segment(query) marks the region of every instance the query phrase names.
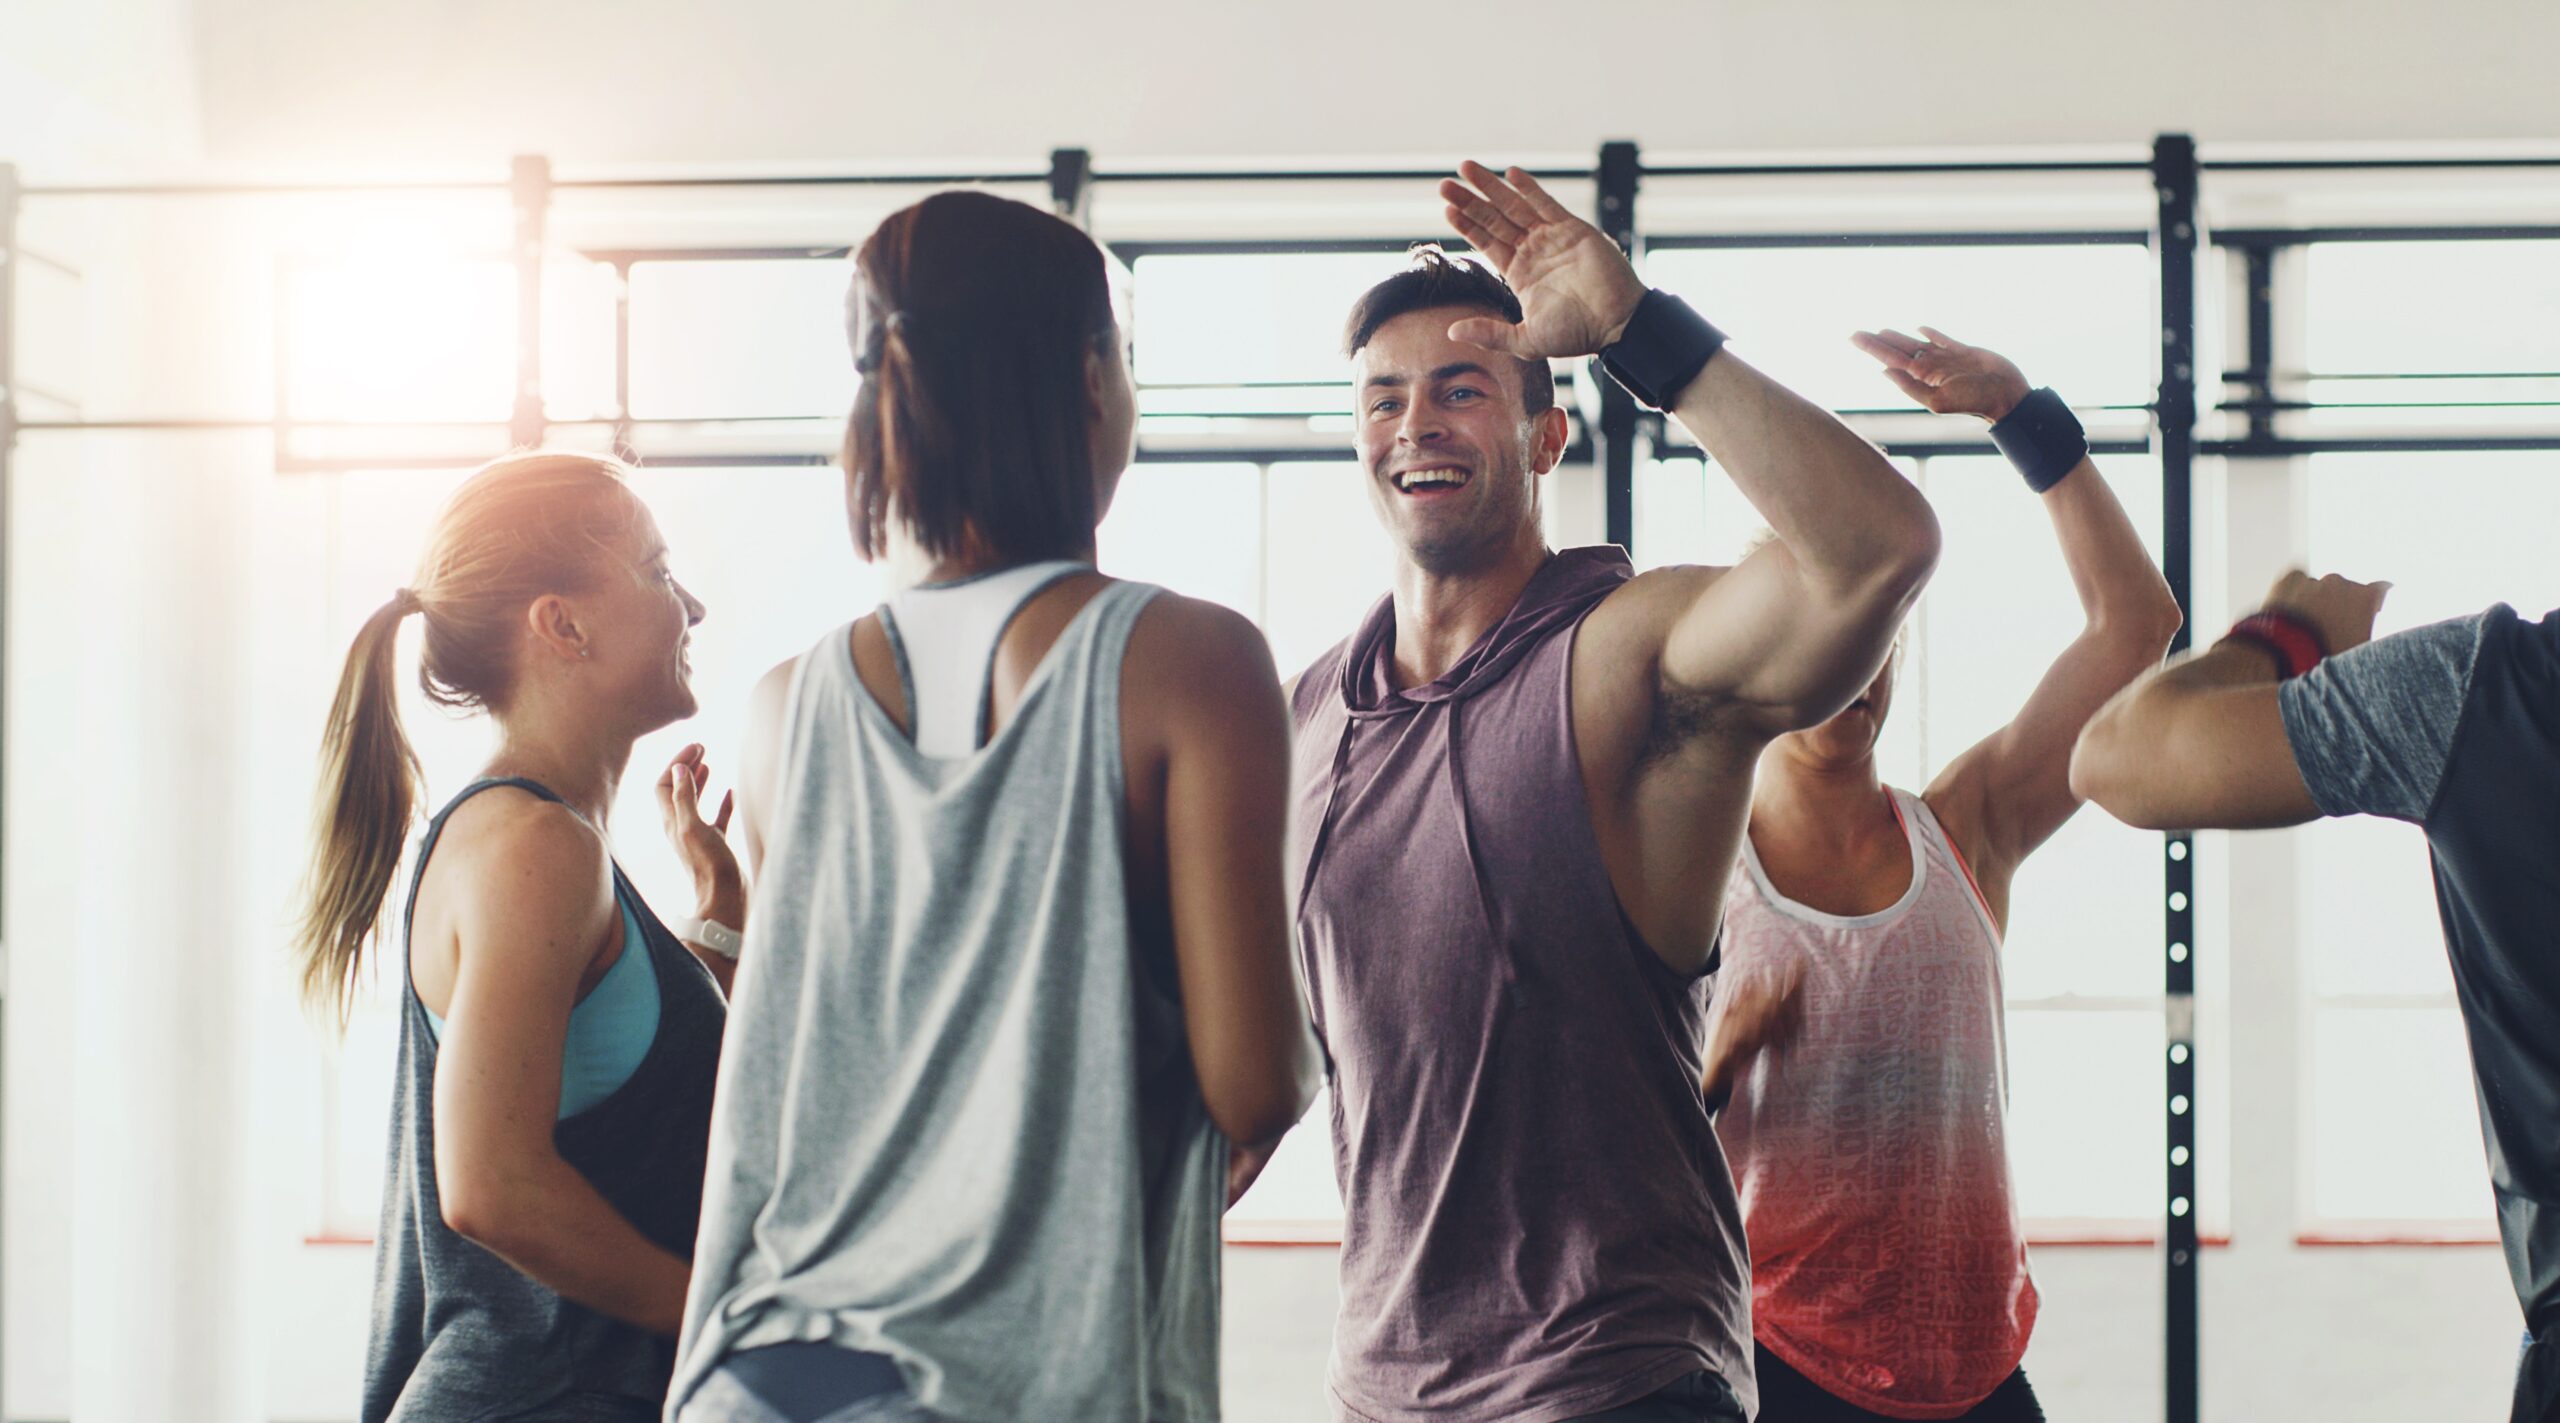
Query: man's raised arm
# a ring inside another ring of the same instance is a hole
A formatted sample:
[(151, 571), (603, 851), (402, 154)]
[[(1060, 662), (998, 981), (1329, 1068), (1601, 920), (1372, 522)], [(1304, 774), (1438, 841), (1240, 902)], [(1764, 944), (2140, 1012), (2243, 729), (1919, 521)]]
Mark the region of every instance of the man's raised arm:
[(2316, 580), (2296, 571), (2279, 579), (2262, 612), (2242, 621), (2232, 636), (2198, 654), (2137, 680), (2108, 702), (2081, 733), (2069, 767), (2070, 790), (2137, 828), (2268, 828), (2300, 824), (2321, 815), (2289, 738), (2277, 692), (2281, 680), (2329, 656), (2366, 644), (2387, 584), (2360, 584), (2332, 575)]
[(1482, 317), (1455, 324), (1451, 336), (1532, 359), (1601, 354), (1615, 376), (1687, 427), (1769, 523), (1779, 537), (1723, 574), (1692, 573), (1697, 589), (1665, 639), (1661, 674), (1667, 686), (1728, 704), (1762, 737), (1813, 724), (1844, 706), (1880, 666), (1902, 617), (1935, 565), (1940, 535), (1925, 500), (1882, 454), (1831, 416), (1720, 347), (1723, 338), (1674, 297), (1648, 291), (1608, 237), (1564, 209), (1521, 169), (1499, 174), (1470, 162), (1440, 188), (1451, 224), (1494, 263), (1520, 297), (1525, 315), (1517, 326)]

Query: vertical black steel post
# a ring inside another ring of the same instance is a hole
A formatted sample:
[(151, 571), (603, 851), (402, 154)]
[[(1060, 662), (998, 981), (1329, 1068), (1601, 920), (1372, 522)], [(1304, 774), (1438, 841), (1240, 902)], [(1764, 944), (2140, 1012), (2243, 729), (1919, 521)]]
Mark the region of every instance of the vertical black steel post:
[(1051, 151), (1048, 181), (1053, 209), (1058, 216), (1089, 230), (1091, 214), (1092, 162), (1090, 151), (1082, 148), (1062, 148)]
[[(2200, 1277), (2195, 1180), (2194, 848), (2191, 835), (2174, 831), (2164, 837), (2166, 1180), (2164, 1315), (2164, 1404), (2167, 1423), (2198, 1423), (2200, 1412)], [(2199, 169), (2193, 139), (2166, 133), (2155, 140), (2152, 167), (2158, 206), (2153, 243), (2159, 266), (2161, 356), (2154, 437), (2162, 471), (2163, 572), (2187, 621), (2173, 643), (2173, 653), (2189, 646), (2192, 623), (2192, 478), (2196, 444), (2197, 257), (2199, 248)]]
[(2251, 408), (2247, 424), (2248, 437), (2253, 441), (2272, 440), (2277, 434), (2274, 315), (2273, 290), (2276, 251), (2271, 245), (2254, 244), (2243, 249), (2246, 282), (2247, 340), (2245, 379)]
[[(0, 1062), (5, 1062), (5, 1048), (9, 1040), (14, 996), (9, 973), (12, 944), (5, 938), (6, 874), (6, 795), (12, 781), (7, 771), (7, 715), (10, 687), (8, 620), (11, 609), (10, 582), (13, 570), (10, 550), (14, 532), (14, 459), (19, 417), (15, 363), (17, 273), (20, 266), (19, 225), (21, 186), (16, 166), (0, 162)], [(6, 1105), (0, 1105), (0, 1178), (6, 1178)], [(0, 1228), (0, 1278), (5, 1278), (6, 1230)], [(5, 1392), (5, 1350), (0, 1348), (0, 1392)], [(0, 1104), (6, 1101), (5, 1070), (0, 1070)], [(5, 1338), (5, 1306), (0, 1306), (0, 1338)]]
[(548, 432), (542, 373), (543, 277), (547, 219), (553, 183), (547, 157), (520, 154), (513, 161), (510, 189), (514, 213), (513, 257), (517, 292), (515, 397), (510, 423), (510, 444), (519, 449), (540, 446)]
[[(1583, 378), (1596, 382), (1602, 408), (1597, 438), (1604, 492), (1604, 539), (1633, 552), (1634, 482), (1640, 408), (1632, 395), (1602, 371), (1596, 358), (1587, 363)], [(1640, 256), (1636, 203), (1641, 174), (1639, 150), (1633, 141), (1609, 141), (1601, 146), (1596, 173), (1599, 226), (1633, 260)]]

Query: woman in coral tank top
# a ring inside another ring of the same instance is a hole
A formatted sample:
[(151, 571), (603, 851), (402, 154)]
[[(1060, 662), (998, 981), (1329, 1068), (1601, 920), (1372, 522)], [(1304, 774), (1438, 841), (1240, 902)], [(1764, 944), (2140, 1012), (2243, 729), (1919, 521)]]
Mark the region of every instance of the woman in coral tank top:
[(2125, 513), (2092, 464), (2078, 422), (2049, 389), (2031, 392), (2012, 362), (1924, 327), (1925, 341), (1888, 331), (1855, 338), (1905, 393), (1934, 412), (1979, 415), (2050, 514), (2087, 621), (2011, 722), (1952, 761), (1920, 795), (1880, 783), (1873, 752), (1893, 694), (1899, 649), (1860, 698), (1824, 724), (1777, 739), (1762, 761), (1746, 846), (1726, 903), (1725, 965), (1708, 1025), (1707, 1092), (1731, 1097), (1718, 1121), (1749, 1233), (1761, 1423), (1883, 1419), (2041, 1420), (2020, 1364), (2038, 1308), (2005, 1157), (2006, 1074), (2000, 946), (2013, 874), (2079, 807), (2066, 777), (2077, 732), (2113, 693), (2158, 661), (2179, 624), (2179, 609)]

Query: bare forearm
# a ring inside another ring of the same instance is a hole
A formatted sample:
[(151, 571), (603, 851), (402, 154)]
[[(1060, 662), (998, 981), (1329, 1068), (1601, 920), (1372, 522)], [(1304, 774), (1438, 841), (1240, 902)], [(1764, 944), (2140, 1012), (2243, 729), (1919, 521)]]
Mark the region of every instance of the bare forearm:
[(2092, 462), (2085, 460), (2040, 497), (2055, 527), (2064, 559), (2091, 633), (2122, 642), (2144, 661), (2156, 660), (2164, 651), (2182, 621), (2177, 603), (2125, 509)]
[(1795, 556), (1802, 577), (1812, 584), (1841, 589), (1868, 584), (1882, 571), (1909, 572), (1914, 583), (1936, 557), (1938, 528), (1925, 499), (1883, 455), (1830, 414), (1779, 384), (1728, 350), (1716, 355), (1682, 393), (1672, 413), (1721, 466)]
[(2070, 766), (2071, 789), (2131, 825), (2152, 829), (2263, 828), (2302, 823), (2318, 814), (2293, 760), (2275, 697), (2276, 665), (2266, 650), (2244, 642), (2226, 642), (2142, 678), (2100, 710), (2077, 742)]
[(628, 1323), (670, 1337), (679, 1331), (690, 1263), (648, 1240), (573, 1168), (555, 1159), (528, 1169), (513, 1182), (481, 1197), (453, 1227), (555, 1293)]

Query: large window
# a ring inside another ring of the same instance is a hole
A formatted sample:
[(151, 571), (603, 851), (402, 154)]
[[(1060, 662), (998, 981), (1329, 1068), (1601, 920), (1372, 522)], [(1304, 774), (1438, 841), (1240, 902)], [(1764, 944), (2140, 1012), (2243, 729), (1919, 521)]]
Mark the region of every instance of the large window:
[[(2016, 876), (2003, 964), (2009, 1007), (2011, 1156), (2023, 1211), (2045, 1239), (2147, 1234), (2162, 1214), (2160, 840), (2090, 810), (2076, 817)], [(2011, 356), (2029, 375), (2082, 407), (2141, 405), (2151, 397), (2155, 266), (2139, 246), (2082, 244), (2001, 247), (1755, 248), (1676, 249), (1651, 254), (1647, 275), (1688, 295), (1735, 333), (1735, 349), (1809, 396), (1843, 410), (1896, 412), (1913, 408), (1846, 339), (1852, 330), (1929, 325)], [(1878, 748), (1886, 780), (1918, 790), (1954, 757), (2008, 721), (2081, 625), (2082, 617), (2047, 514), (1998, 457), (1944, 456), (1900, 461), (1936, 507), (1945, 540), (1940, 566), (1909, 625), (1896, 703)], [(1765, 523), (1719, 469), (1692, 459), (1665, 459), (1638, 471), (1635, 552), (1639, 565), (1732, 561)], [(2097, 461), (2156, 559), (2161, 549), (2161, 479), (2156, 459), (2105, 455)], [(1927, 439), (1979, 439), (1979, 422), (1899, 423), (1879, 414), (1858, 422)], [(2208, 1150), (2203, 1207), (2211, 1225), (2224, 1209), (2222, 1152)], [(2228, 1065), (2207, 1060), (2204, 1096), (2219, 1100)], [(2141, 419), (2131, 410), (2088, 415), (2093, 430)]]
[[(2372, 819), (2319, 821), (2303, 829), (2301, 942), (2309, 1007), (2308, 1203), (2314, 1229), (2373, 1227), (2384, 1233), (2426, 1233), (2463, 1225), (2486, 1234), (2491, 1203), (2464, 1033), (2454, 1001), (2425, 842), (2415, 826)], [(2531, 617), (2560, 604), (2560, 563), (2550, 556), (2549, 531), (2560, 526), (2560, 470), (2549, 455), (2526, 453), (2318, 455), (2310, 460), (2309, 563), (2314, 569), (2394, 582), (2376, 629), (2380, 635), (2510, 602)]]
[(2353, 433), (2387, 426), (2403, 430), (2547, 428), (2560, 393), (2560, 241), (2474, 240), (2470, 241), (2320, 242), (2307, 248), (2304, 265), (2303, 396), (2320, 407), (2305, 416), (2305, 433)]
[(2140, 245), (2091, 243), (2065, 245), (1666, 249), (1648, 253), (1645, 274), (1655, 283), (1680, 292), (1731, 334), (1734, 350), (1815, 402), (1837, 410), (1904, 409), (1909, 404), (1848, 341), (1851, 332), (1891, 327), (1915, 334), (1924, 323), (1965, 341), (1998, 349), (2018, 363), (2036, 384), (2052, 385), (2076, 407), (2139, 406), (2151, 400), (2155, 375), (2156, 265)]
[[(1346, 635), (1388, 587), (1393, 559), (1350, 445), (1340, 320), (1361, 289), (1399, 265), (1395, 253), (1148, 252), (1132, 264), (1143, 448), (1100, 532), (1104, 567), (1231, 606), (1257, 620), (1287, 677)], [(2008, 956), (2014, 1157), (2024, 1204), (2047, 1234), (2138, 1233), (2159, 1208), (2157, 843), (2093, 814), (2077, 818), (2017, 882)], [(2059, 245), (2010, 249), (1670, 250), (1653, 255), (1652, 279), (1695, 291), (1758, 362), (1835, 407), (1891, 409), (1902, 399), (1844, 339), (1860, 326), (1933, 324), (2005, 351), (2081, 405), (2137, 406), (2148, 394), (2149, 267), (2138, 247)], [(550, 283), (550, 411), (559, 420), (610, 420), (625, 379), (631, 419), (781, 431), (823, 452), (852, 386), (842, 332), (844, 263), (814, 260), (629, 262), (563, 264)], [(877, 599), (884, 576), (851, 558), (837, 474), (824, 468), (684, 469), (680, 454), (639, 481), (672, 544), (677, 572), (711, 608), (693, 654), (703, 714), (638, 746), (615, 820), (617, 853), (646, 893), (669, 913), (688, 908), (689, 883), (658, 833), (650, 785), (677, 745), (709, 745), (718, 782), (732, 774), (744, 693), (762, 671)], [(1941, 574), (1913, 621), (1903, 691), (1883, 747), (1887, 775), (1910, 786), (2007, 719), (2079, 620), (2043, 511), (1997, 459), (1941, 456), (1903, 464), (1939, 507), (1949, 542)], [(458, 475), (409, 473), (339, 475), (334, 598), (345, 633), (409, 574), (422, 530)], [(375, 1210), (396, 998), (376, 992), (325, 1084), (331, 1167), (326, 1228), (360, 1234)], [(1637, 475), (1637, 562), (1729, 562), (1762, 522), (1718, 469), (1672, 451)], [(1327, 1238), (1340, 1222), (1323, 1103), (1229, 1220), (1246, 1236)], [(356, 392), (314, 408), (409, 418), (504, 419), (503, 358), (487, 371), (467, 362), (441, 391)], [(409, 714), (438, 804), (486, 757), (486, 731), (414, 703)], [(505, 330), (504, 283), (475, 267), (456, 271), (448, 323)], [(2121, 497), (2157, 547), (2157, 467), (2131, 458), (2103, 461)], [(1549, 536), (1561, 544), (1598, 536), (1596, 503), (1569, 507), (1570, 469), (1549, 486)], [(321, 285), (302, 347), (318, 350), (348, 325)], [(628, 300), (628, 373), (618, 375), (609, 330), (617, 299)]]

